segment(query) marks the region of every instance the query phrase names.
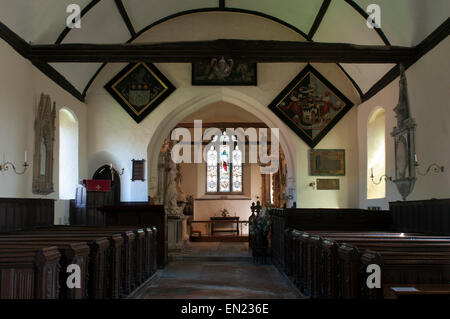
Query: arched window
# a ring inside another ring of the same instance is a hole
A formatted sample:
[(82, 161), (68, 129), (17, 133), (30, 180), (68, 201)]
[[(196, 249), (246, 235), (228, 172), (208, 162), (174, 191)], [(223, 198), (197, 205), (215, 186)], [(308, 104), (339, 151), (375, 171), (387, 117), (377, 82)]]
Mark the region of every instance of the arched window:
[[(223, 144), (219, 146), (218, 151), (213, 145), (207, 152), (207, 168), (206, 189), (207, 193), (239, 193), (243, 192), (242, 181), (243, 170), (242, 165), (242, 152), (237, 145), (234, 146), (236, 139), (234, 135), (232, 138), (232, 143), (230, 143), (230, 137), (224, 132), (220, 139)], [(212, 141), (217, 141), (217, 136), (215, 136)]]
[(78, 175), (78, 121), (71, 111), (62, 108), (59, 112), (59, 189), (60, 199), (74, 199), (79, 176)]
[(367, 176), (367, 199), (373, 199), (384, 198), (386, 195), (386, 185), (384, 177), (378, 185), (373, 182), (370, 176), (373, 174), (375, 182), (379, 181), (380, 177), (386, 174), (385, 161), (385, 125), (386, 120), (384, 108), (379, 108), (369, 118), (367, 126), (367, 165), (368, 171)]

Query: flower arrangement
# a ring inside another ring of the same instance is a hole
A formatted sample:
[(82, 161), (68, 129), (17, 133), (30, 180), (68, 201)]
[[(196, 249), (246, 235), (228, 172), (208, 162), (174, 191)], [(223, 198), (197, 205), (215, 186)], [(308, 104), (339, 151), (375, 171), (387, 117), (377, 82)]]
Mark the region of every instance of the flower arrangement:
[(223, 218), (224, 217), (229, 217), (229, 211), (228, 213), (227, 209), (223, 208), (225, 209), (223, 209), (220, 211)]
[(269, 212), (274, 206), (269, 202), (266, 202), (259, 215), (256, 216), (252, 221), (249, 226), (250, 235), (254, 235), (256, 231), (257, 232), (260, 232), (267, 235), (270, 229), (271, 222)]

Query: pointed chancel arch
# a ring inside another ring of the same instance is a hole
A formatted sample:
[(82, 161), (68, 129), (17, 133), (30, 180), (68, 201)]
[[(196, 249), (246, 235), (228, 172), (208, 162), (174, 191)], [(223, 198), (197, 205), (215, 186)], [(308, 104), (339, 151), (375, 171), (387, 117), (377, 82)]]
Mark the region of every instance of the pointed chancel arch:
[[(176, 108), (160, 122), (158, 126), (155, 130), (148, 145), (148, 196), (153, 197), (157, 194), (158, 176), (158, 168), (159, 150), (165, 139), (179, 122), (194, 112), (202, 108), (211, 104), (223, 101), (237, 106), (254, 115), (271, 128), (279, 128), (279, 138), (280, 146), (284, 152), (286, 160), (286, 171), (287, 189), (292, 189), (294, 194), (296, 194), (296, 149), (291, 138), (289, 136), (288, 128), (267, 108), (262, 105), (256, 100), (244, 94), (228, 89), (221, 89), (219, 92), (212, 94), (196, 97), (180, 105)], [(296, 200), (295, 196), (288, 205), (289, 207)]]

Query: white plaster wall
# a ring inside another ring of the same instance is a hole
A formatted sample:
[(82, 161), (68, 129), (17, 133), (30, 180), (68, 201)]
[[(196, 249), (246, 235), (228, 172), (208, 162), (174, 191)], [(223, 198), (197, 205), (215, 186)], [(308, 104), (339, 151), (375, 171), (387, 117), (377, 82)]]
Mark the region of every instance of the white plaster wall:
[[(450, 149), (449, 145), (450, 135), (450, 112), (449, 97), (450, 83), (448, 79), (450, 42), (447, 38), (406, 71), (410, 104), (411, 115), (416, 121), (416, 152), (422, 173), (430, 164), (435, 163), (445, 166), (445, 172), (437, 175), (431, 173), (424, 177), (418, 175), (414, 190), (407, 200), (420, 200), (434, 198), (448, 198), (450, 194)], [(360, 151), (359, 160), (359, 175), (360, 195), (359, 199), (360, 207), (377, 206), (387, 209), (389, 201), (401, 200), (401, 197), (393, 183), (388, 182), (386, 186), (386, 199), (367, 200), (367, 187), (365, 182), (367, 169), (366, 143), (367, 137), (367, 120), (372, 112), (378, 107), (383, 107), (386, 111), (386, 174), (393, 177), (395, 173), (394, 150), (393, 139), (390, 134), (396, 125), (395, 113), (393, 109), (398, 103), (399, 82), (398, 78), (371, 99), (358, 107), (358, 142)]]
[[(125, 168), (125, 174), (122, 180), (122, 200), (128, 201), (147, 200), (148, 190), (154, 187), (155, 181), (137, 182), (130, 182), (130, 167), (132, 158), (151, 159), (146, 152), (149, 143), (162, 121), (176, 120), (181, 121), (186, 115), (182, 116), (183, 109), (179, 107), (190, 104), (198, 108), (222, 98), (242, 104), (238, 106), (246, 108), (272, 127), (278, 127), (294, 150), (292, 155), (293, 169), (297, 166), (296, 180), (297, 186), (297, 205), (301, 207), (356, 207), (358, 203), (358, 172), (356, 108), (348, 113), (317, 147), (322, 148), (345, 148), (347, 153), (347, 175), (341, 178), (341, 191), (311, 191), (305, 186), (312, 179), (308, 172), (308, 146), (266, 107), (276, 96), (303, 68), (306, 64), (298, 63), (262, 63), (258, 65), (258, 86), (250, 87), (239, 86), (222, 88), (218, 87), (191, 86), (191, 65), (183, 63), (155, 64), (159, 69), (178, 89), (138, 125), (102, 87), (126, 65), (124, 64), (108, 64), (94, 82), (87, 94), (89, 135), (88, 140), (89, 174), (93, 173), (95, 169), (105, 162), (111, 162), (116, 166)], [(150, 30), (139, 38), (139, 42), (207, 40), (222, 38), (272, 39), (283, 40), (303, 40), (300, 36), (291, 30), (274, 22), (258, 17), (233, 13), (209, 13), (184, 16), (161, 24)], [(350, 82), (335, 64), (313, 64), (317, 69), (352, 101), (358, 104), (358, 96)], [(155, 148), (154, 152), (160, 151)]]
[[(229, 211), (231, 216), (239, 216), (241, 221), (247, 220), (250, 215), (250, 207), (252, 202), (256, 202), (261, 195), (261, 176), (258, 164), (244, 164), (243, 177), (243, 185), (244, 195), (208, 195), (205, 191), (206, 169), (205, 164), (182, 164), (183, 180), (182, 178), (181, 188), (184, 193), (194, 195), (194, 209), (193, 220), (207, 221), (214, 216), (221, 216), (221, 210), (225, 208)], [(204, 235), (206, 232), (206, 224), (198, 224), (194, 230), (200, 230)], [(247, 232), (247, 226), (243, 228)]]
[[(50, 79), (33, 66), (30, 62), (19, 55), (4, 41), (0, 39), (0, 71), (0, 84), (0, 142), (0, 159), (3, 160), (3, 152), (7, 160), (11, 161), (21, 167), (24, 160), (24, 151), (28, 150), (28, 162), (32, 164), (34, 148), (34, 120), (40, 97), (41, 92), (50, 95), (52, 100), (56, 102), (56, 138), (54, 146), (54, 181), (55, 192), (47, 196), (32, 194), (32, 167), (22, 176), (18, 176), (11, 171), (5, 172), (0, 172), (0, 197), (25, 198), (47, 198), (58, 199), (59, 189), (59, 176), (58, 172), (59, 162), (59, 115), (59, 108), (68, 107), (76, 116), (79, 121), (80, 134), (79, 139), (79, 172), (80, 178), (85, 178), (87, 171), (87, 128), (86, 123), (87, 109), (85, 104), (79, 101), (62, 89)], [(55, 221), (63, 220), (68, 212), (62, 208), (65, 205), (56, 205)]]

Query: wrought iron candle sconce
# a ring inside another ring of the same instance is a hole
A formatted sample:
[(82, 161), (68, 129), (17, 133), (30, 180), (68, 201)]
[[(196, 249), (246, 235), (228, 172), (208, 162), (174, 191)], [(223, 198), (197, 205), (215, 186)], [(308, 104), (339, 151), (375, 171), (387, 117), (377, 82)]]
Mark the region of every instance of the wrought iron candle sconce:
[[(385, 174), (379, 177), (380, 178), (375, 178), (373, 174), (373, 168), (371, 168), (371, 173), (370, 177), (372, 182), (376, 185), (379, 185), (382, 181), (383, 179), (383, 177), (386, 182), (388, 181), (392, 181), (392, 177), (388, 176)], [(378, 181), (375, 180), (379, 179), (378, 180)]]
[(425, 176), (429, 174), (430, 172), (434, 172), (436, 174), (443, 173), (444, 171), (444, 166), (441, 166), (435, 163), (432, 164), (428, 166), (425, 172), (426, 173), (422, 173), (419, 168), (420, 164), (417, 161), (417, 156), (415, 159), (415, 166), (417, 173), (421, 176)]
[(23, 165), (23, 169), (22, 171), (18, 171), (17, 167), (11, 162), (9, 161), (5, 161), (5, 156), (3, 156), (3, 161), (0, 165), (0, 171), (3, 172), (7, 171), (10, 169), (12, 169), (16, 175), (23, 175), (27, 170), (29, 166), (29, 165), (27, 162), (27, 152), (25, 152), (25, 159)]

